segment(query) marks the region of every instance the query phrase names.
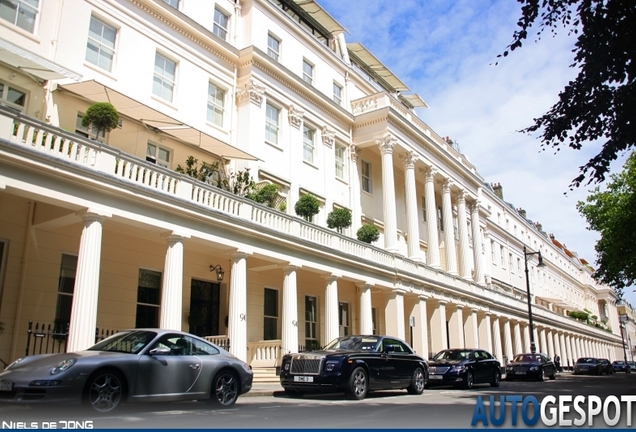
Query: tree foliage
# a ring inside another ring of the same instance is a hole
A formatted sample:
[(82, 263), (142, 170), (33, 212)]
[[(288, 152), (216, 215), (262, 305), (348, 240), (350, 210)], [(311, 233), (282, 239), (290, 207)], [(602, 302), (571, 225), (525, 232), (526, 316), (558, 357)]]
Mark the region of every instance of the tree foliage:
[(507, 56), (509, 52), (521, 47), (533, 25), (538, 24), (538, 38), (547, 29), (555, 34), (561, 26), (577, 36), (572, 67), (579, 70), (578, 76), (567, 84), (559, 94), (559, 100), (546, 114), (534, 119), (534, 124), (522, 131), (528, 133), (540, 131), (543, 150), (552, 146), (557, 152), (564, 144), (579, 151), (586, 142), (598, 140), (602, 146), (599, 152), (580, 168), (579, 174), (572, 182), (572, 186), (578, 187), (583, 183), (600, 182), (604, 180), (611, 163), (622, 152), (632, 149), (636, 143), (636, 30), (636, 0), (518, 0), (522, 5), (521, 9), (522, 15), (517, 24), (519, 28), (513, 35), (513, 41), (500, 56)]
[(258, 203), (264, 204), (271, 208), (274, 208), (277, 198), (278, 198), (279, 186), (275, 184), (269, 183), (254, 187), (254, 191), (247, 195), (248, 198)]
[(357, 232), (357, 239), (363, 242), (369, 243), (369, 244), (374, 242), (378, 240), (380, 235), (378, 228), (375, 225), (366, 223), (368, 224), (363, 224)]
[(634, 226), (636, 221), (636, 153), (632, 153), (627, 160), (621, 173), (610, 175), (610, 180), (603, 191), (598, 187), (591, 191), (585, 202), (581, 201), (577, 203), (578, 212), (587, 220), (588, 229), (600, 232), (600, 239), (595, 246), (598, 268), (595, 273), (595, 277), (614, 288), (618, 296), (622, 297), (623, 288), (632, 285), (636, 282), (636, 230)]
[(108, 132), (116, 128), (119, 124), (120, 117), (117, 111), (113, 105), (107, 102), (96, 102), (89, 107), (82, 118), (82, 126), (88, 128), (95, 128), (98, 132), (98, 134)]
[(330, 212), (327, 219), (327, 226), (332, 229), (336, 229), (340, 234), (343, 228), (348, 228), (352, 223), (352, 215), (350, 210), (346, 208), (337, 208)]
[(185, 166), (178, 165), (176, 171), (194, 178), (200, 181), (211, 184), (234, 194), (250, 198), (251, 194), (255, 192), (255, 183), (250, 175), (249, 168), (231, 174), (227, 176), (221, 172), (219, 162), (210, 163), (204, 162), (199, 163), (199, 159), (189, 156), (185, 162)]
[(296, 203), (294, 209), (297, 215), (303, 218), (308, 221), (316, 214), (320, 211), (320, 203), (317, 198), (310, 194), (306, 194), (302, 195)]

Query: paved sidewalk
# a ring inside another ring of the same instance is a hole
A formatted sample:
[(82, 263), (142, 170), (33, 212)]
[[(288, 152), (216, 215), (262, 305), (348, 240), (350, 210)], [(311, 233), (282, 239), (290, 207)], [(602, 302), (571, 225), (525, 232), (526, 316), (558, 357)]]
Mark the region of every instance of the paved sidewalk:
[(272, 396), (276, 393), (284, 393), (284, 389), (282, 387), (279, 383), (254, 383), (251, 390), (246, 394), (242, 395), (242, 397)]

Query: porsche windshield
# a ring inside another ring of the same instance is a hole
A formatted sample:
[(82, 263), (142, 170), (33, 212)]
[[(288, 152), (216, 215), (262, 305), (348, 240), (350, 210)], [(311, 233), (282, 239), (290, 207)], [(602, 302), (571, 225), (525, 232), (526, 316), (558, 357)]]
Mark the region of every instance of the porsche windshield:
[(368, 337), (351, 336), (347, 337), (342, 337), (334, 340), (325, 347), (326, 350), (346, 349), (347, 350), (375, 351), (377, 346), (380, 339), (376, 337)]
[(147, 344), (151, 342), (156, 337), (157, 333), (149, 331), (130, 331), (117, 333), (107, 338), (87, 350), (94, 351), (106, 351), (136, 354), (145, 348)]

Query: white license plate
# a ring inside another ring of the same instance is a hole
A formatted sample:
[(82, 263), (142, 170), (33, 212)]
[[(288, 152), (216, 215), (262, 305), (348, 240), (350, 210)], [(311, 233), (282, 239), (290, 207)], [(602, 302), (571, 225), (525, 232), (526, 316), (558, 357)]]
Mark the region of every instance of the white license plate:
[(13, 388), (13, 382), (10, 381), (0, 380), (0, 391), (11, 391)]
[(294, 376), (294, 381), (297, 382), (313, 382), (313, 377), (311, 376)]
[(527, 373), (523, 371), (516, 371), (515, 374), (518, 375), (524, 375)]
[(429, 375), (429, 379), (435, 380), (439, 380), (443, 379), (443, 376), (441, 375)]

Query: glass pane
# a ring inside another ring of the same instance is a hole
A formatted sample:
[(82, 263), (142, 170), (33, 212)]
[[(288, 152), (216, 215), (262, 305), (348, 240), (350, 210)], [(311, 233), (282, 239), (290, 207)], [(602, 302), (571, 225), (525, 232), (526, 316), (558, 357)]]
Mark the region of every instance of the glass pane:
[(168, 150), (161, 148), (159, 148), (159, 153), (158, 158), (163, 161), (168, 162), (170, 161), (170, 154)]
[(70, 322), (72, 306), (73, 296), (65, 294), (58, 294), (55, 320), (55, 324), (61, 326), (63, 332), (66, 328), (64, 326)]
[(159, 322), (158, 318), (159, 314), (159, 308), (154, 306), (141, 305), (137, 305), (136, 318), (136, 328), (157, 328)]
[(12, 88), (8, 88), (7, 100), (11, 103), (22, 106), (26, 105), (25, 104), (25, 93), (19, 91)]
[(264, 317), (263, 340), (270, 340), (277, 339), (277, 318)]
[(17, 10), (17, 3), (13, 0), (2, 0), (0, 3), (0, 18), (1, 18), (15, 25), (16, 20)]
[(278, 317), (278, 291), (270, 289), (265, 289), (264, 294), (264, 315), (272, 317)]
[(16, 25), (21, 28), (32, 33), (33, 33), (34, 29), (35, 22), (36, 16), (36, 10), (28, 8), (21, 7), (18, 14), (17, 21)]
[(76, 274), (77, 263), (78, 257), (70, 255), (62, 255), (60, 269), (60, 277), (59, 282), (58, 291), (73, 294), (74, 285)]

